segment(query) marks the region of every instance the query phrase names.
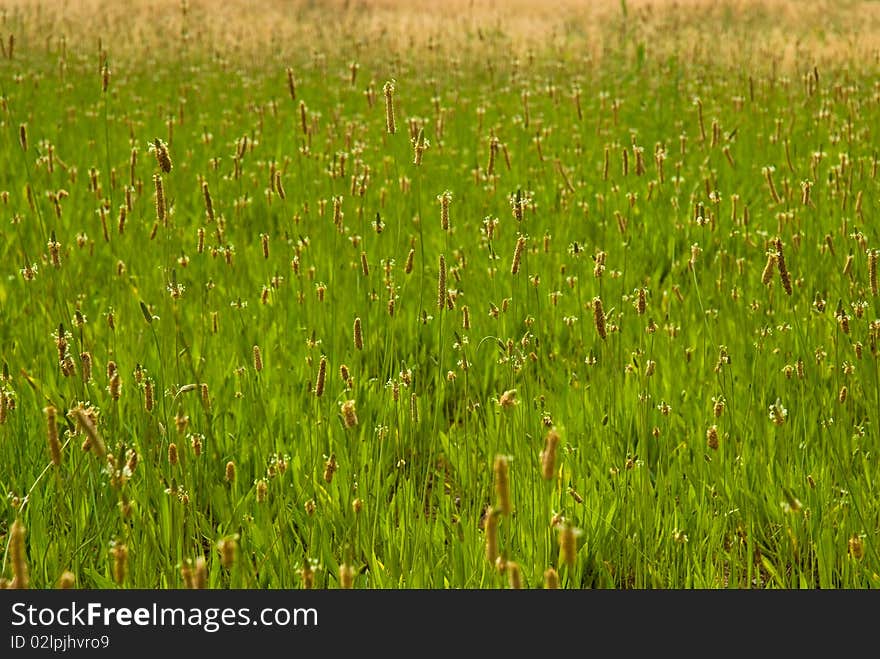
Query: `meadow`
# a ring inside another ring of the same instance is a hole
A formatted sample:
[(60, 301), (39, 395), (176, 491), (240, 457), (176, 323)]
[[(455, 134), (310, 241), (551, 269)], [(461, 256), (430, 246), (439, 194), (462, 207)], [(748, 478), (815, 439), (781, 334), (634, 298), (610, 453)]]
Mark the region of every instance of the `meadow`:
[(0, 11), (0, 537), (2, 586), (37, 588), (873, 588), (879, 586), (880, 344), (877, 126), (880, 122), (880, 5), (867, 2), (524, 2), (277, 2), (141, 0), (129, 6), (83, 0), (53, 6), (15, 0)]

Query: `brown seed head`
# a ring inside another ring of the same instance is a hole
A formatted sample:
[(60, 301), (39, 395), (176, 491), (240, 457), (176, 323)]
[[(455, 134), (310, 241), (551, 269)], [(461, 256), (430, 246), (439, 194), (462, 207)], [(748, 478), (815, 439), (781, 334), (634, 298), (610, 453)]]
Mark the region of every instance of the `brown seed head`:
[(707, 446), (713, 450), (717, 450), (719, 446), (719, 442), (718, 429), (716, 425), (713, 425), (708, 428), (706, 433), (707, 441)]
[(773, 271), (776, 267), (777, 255), (775, 251), (768, 251), (767, 256), (767, 261), (762, 272), (761, 280), (762, 284), (766, 286), (769, 285), (772, 280)]
[(518, 563), (511, 561), (506, 561), (506, 568), (509, 584), (511, 589), (522, 589), (523, 587), (521, 571)]
[(119, 400), (121, 393), (121, 379), (118, 371), (114, 372), (110, 379), (108, 387), (108, 391), (110, 395), (113, 400)]
[(303, 562), (303, 566), (299, 571), (302, 581), (303, 589), (312, 589), (314, 584), (314, 571), (309, 561), (307, 560)]
[(336, 459), (335, 454), (331, 454), (325, 463), (324, 468), (323, 478), (327, 483), (331, 483), (334, 475), (338, 469), (338, 464)]
[(569, 524), (564, 524), (559, 531), (558, 539), (560, 547), (560, 561), (566, 564), (573, 569), (576, 561), (576, 529)]
[(184, 587), (187, 589), (194, 589), (193, 578), (191, 564), (191, 560), (187, 559), (186, 561), (181, 564), (181, 576), (184, 582)]
[(646, 299), (647, 289), (643, 287), (638, 289), (636, 307), (637, 313), (642, 316), (646, 311)]
[(363, 350), (363, 343), (362, 326), (360, 317), (356, 317), (354, 322), (353, 331), (354, 345), (357, 350)]
[(172, 163), (166, 143), (159, 138), (155, 138), (153, 142), (152, 147), (156, 157), (158, 165), (161, 171), (168, 174), (172, 168)]
[(777, 254), (777, 265), (783, 287), (787, 295), (792, 296), (792, 284), (786, 263), (781, 239), (777, 237), (774, 242)]
[(340, 587), (344, 589), (352, 589), (353, 587), (355, 572), (353, 567), (344, 563), (339, 566), (339, 575)]
[(209, 222), (214, 222), (215, 218), (213, 202), (207, 181), (202, 181), (202, 190), (204, 198), (206, 209), (206, 214)]
[(594, 321), (597, 332), (600, 338), (604, 340), (607, 335), (605, 314), (600, 297), (597, 296), (593, 298), (592, 304), (594, 312)]
[(555, 474), (556, 454), (560, 437), (555, 428), (550, 428), (545, 439), (545, 449), (540, 453), (542, 472), (542, 476), (545, 480), (549, 480), (553, 478)]
[(512, 510), (509, 476), (509, 457), (502, 455), (496, 455), (493, 469), (498, 510), (501, 514), (510, 515)]
[(855, 534), (848, 539), (848, 551), (851, 557), (857, 560), (861, 559), (863, 555), (863, 543), (860, 536)]
[(9, 552), (14, 576), (10, 587), (16, 589), (26, 589), (29, 585), (29, 576), (25, 543), (26, 530), (20, 519), (15, 519), (9, 532)]
[(154, 404), (154, 384), (151, 378), (147, 378), (144, 384), (144, 406), (146, 411), (148, 412), (152, 411)]
[(292, 68), (288, 67), (286, 71), (287, 75), (288, 88), (290, 96), (292, 101), (296, 101), (296, 85), (294, 75)]
[(511, 274), (515, 275), (519, 272), (522, 256), (526, 242), (526, 237), (521, 234), (518, 236), (512, 260), (511, 269)]
[(393, 134), (396, 133), (396, 128), (393, 97), (395, 87), (392, 81), (387, 81), (383, 86), (383, 91), (385, 99), (386, 119), (386, 129), (389, 134)]
[(265, 502), (268, 496), (268, 482), (264, 479), (260, 479), (256, 485), (256, 499), (258, 503)]
[(122, 585), (125, 579), (127, 570), (128, 556), (128, 549), (126, 545), (118, 543), (113, 546), (111, 551), (114, 561), (113, 571), (114, 579), (118, 585)]
[(60, 577), (57, 583), (57, 589), (71, 589), (75, 588), (76, 581), (76, 577), (73, 573), (69, 571), (64, 571)]
[(218, 546), (222, 566), (229, 571), (233, 566), (235, 562), (237, 550), (237, 536), (230, 536), (219, 541)]
[(86, 383), (91, 382), (92, 376), (92, 358), (89, 352), (82, 352), (80, 355), (82, 370), (82, 380)]
[(441, 226), (442, 230), (447, 231), (449, 230), (449, 208), (452, 198), (452, 194), (448, 189), (437, 197), (440, 202), (441, 210)]
[(494, 566), (499, 557), (498, 548), (498, 528), (500, 513), (490, 506), (486, 511), (485, 516), (486, 552), (486, 557), (489, 563)]
[(347, 400), (342, 404), (341, 409), (344, 424), (346, 428), (352, 428), (358, 425), (358, 418), (356, 412), (354, 400)]
[(166, 209), (163, 182), (159, 174), (153, 174), (156, 202), (155, 201), (157, 222), (164, 224), (166, 220)]
[(96, 428), (92, 417), (81, 405), (72, 410), (72, 413), (79, 429), (83, 431), (87, 437), (88, 445), (87, 450), (92, 448), (98, 457), (104, 458), (106, 455), (106, 447)]
[(316, 397), (321, 397), (324, 392), (326, 377), (327, 362), (326, 357), (322, 355), (319, 365), (315, 388), (314, 392)]
[(207, 569), (205, 557), (199, 556), (195, 562), (195, 571), (193, 581), (193, 585), (194, 589), (205, 589), (207, 585)]
[(61, 445), (59, 439), (57, 423), (57, 412), (54, 406), (50, 405), (43, 409), (47, 419), (47, 436), (52, 462), (57, 468), (61, 463)]

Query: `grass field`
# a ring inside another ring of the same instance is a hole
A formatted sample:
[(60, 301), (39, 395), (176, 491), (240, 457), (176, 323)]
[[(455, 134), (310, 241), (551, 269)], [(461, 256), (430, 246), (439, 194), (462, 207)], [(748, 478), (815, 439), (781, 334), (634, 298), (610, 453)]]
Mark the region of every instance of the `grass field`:
[(406, 3), (137, 1), (132, 7), (84, 0), (56, 6), (13, 1), (0, 14), (0, 459), (0, 553), (4, 586), (116, 588), (868, 588), (880, 586), (880, 354), (878, 167), (880, 7), (877, 3), (718, 2)]

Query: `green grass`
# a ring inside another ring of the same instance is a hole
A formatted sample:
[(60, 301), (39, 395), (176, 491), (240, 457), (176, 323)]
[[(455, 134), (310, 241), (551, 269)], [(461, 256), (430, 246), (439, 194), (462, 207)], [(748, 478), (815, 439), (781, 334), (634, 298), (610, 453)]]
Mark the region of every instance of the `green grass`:
[[(297, 588), (305, 562), (317, 564), (316, 587), (337, 587), (340, 564), (353, 565), (358, 588), (508, 588), (508, 576), (487, 561), (482, 516), (495, 501), (494, 457), (509, 455), (513, 513), (499, 520), (499, 552), (519, 565), (526, 587), (540, 587), (551, 565), (568, 588), (863, 588), (880, 586), (878, 469), (880, 394), (876, 341), (877, 298), (870, 287), (866, 249), (878, 248), (876, 154), (870, 131), (880, 120), (872, 70), (827, 67), (811, 95), (801, 79), (813, 66), (789, 74), (663, 57), (626, 45), (598, 63), (540, 52), (534, 61), (450, 64), (439, 54), (398, 62), (364, 50), (355, 86), (348, 84), (350, 56), (269, 58), (259, 67), (218, 57), (197, 40), (165, 67), (159, 59), (113, 61), (108, 93), (102, 93), (94, 45), (78, 49), (32, 40), (1, 62), (0, 190), (8, 192), (0, 206), (0, 355), (13, 405), (0, 430), (0, 538), (18, 516), (25, 523), (31, 586), (50, 587), (69, 569), (80, 587), (115, 587), (112, 544), (128, 546), (127, 587), (182, 588), (181, 564), (204, 555), (210, 587)], [(81, 401), (100, 410), (98, 428), (117, 467), (84, 450), (63, 415)], [(156, 137), (168, 141), (174, 169), (162, 178), (171, 213), (150, 238), (156, 219), (152, 178), (160, 169), (147, 147)], [(777, 271), (767, 287), (760, 277), (774, 237), (782, 238), (794, 293), (786, 296)], [(64, 462), (51, 466), (43, 407), (59, 409)], [(576, 563), (560, 564), (555, 520), (578, 528)], [(540, 456), (550, 424), (561, 433), (554, 479), (542, 479)], [(131, 208), (122, 234), (116, 228), (133, 146), (138, 149)], [(76, 374), (63, 376), (52, 333), (67, 330)], [(394, 78), (397, 133), (386, 134), (382, 84)], [(438, 260), (443, 255), (455, 308), (438, 309)], [(409, 119), (423, 127), (430, 146), (415, 167)], [(224, 224), (222, 240), (206, 217), (201, 177)], [(485, 177), (492, 133), (508, 148), (510, 167), (499, 149), (492, 178)], [(601, 297), (610, 330), (603, 341), (594, 327), (592, 299)], [(222, 566), (216, 544), (237, 537), (238, 553), (231, 570)], [(156, 405), (146, 412), (137, 367), (156, 384)], [(117, 363), (122, 382), (119, 401), (108, 394), (107, 362)], [(441, 230), (438, 194), (451, 191), (450, 232)], [(623, 176), (622, 149), (643, 147), (645, 172), (637, 176), (635, 151), (628, 149), (629, 173)], [(267, 196), (272, 166), (280, 170), (286, 197)], [(529, 236), (517, 275), (510, 268), (518, 234)], [(346, 429), (339, 406), (354, 399), (359, 424)], [(328, 359), (325, 392), (313, 394), (320, 357)], [(84, 383), (79, 355), (87, 350), (93, 358), (93, 380)], [(61, 247), (61, 266), (53, 268), (47, 246), (53, 232)], [(180, 387), (207, 383), (210, 404)], [(67, 190), (59, 219), (47, 194)], [(521, 222), (511, 212), (517, 193), (528, 199)], [(286, 66), (297, 76), (296, 102), (287, 94)], [(139, 456), (133, 473), (117, 474), (130, 451)], [(364, 348), (355, 349), (351, 327), (362, 319)], [(774, 201), (762, 169), (770, 165), (780, 200)], [(769, 418), (777, 399), (788, 415), (780, 425)], [(648, 290), (645, 314), (634, 308), (639, 287)], [(657, 143), (665, 150), (662, 183), (654, 156)], [(304, 101), (311, 135), (301, 130), (299, 101)], [(719, 448), (707, 447), (707, 430), (717, 425)], [(339, 465), (329, 483), (323, 476), (331, 454)], [(607, 252), (605, 271), (596, 277), (594, 256)], [(702, 139), (694, 97), (701, 99), (706, 139)], [(341, 197), (342, 225), (333, 225), (335, 197)], [(254, 370), (253, 345), (261, 347), (264, 368)], [(89, 169), (97, 169), (100, 192), (89, 189)], [(810, 205), (802, 205), (803, 180), (811, 180)], [(18, 144), (21, 123), (27, 123), (28, 151)], [(372, 108), (363, 94), (372, 80), (377, 96)], [(484, 231), (486, 218), (498, 219), (493, 238)], [(38, 269), (30, 282), (19, 272), (31, 263)], [(167, 461), (170, 442), (178, 447), (179, 463)], [(343, 363), (352, 374), (350, 388), (338, 374)], [(198, 228), (205, 229), (205, 251), (197, 252)], [(98, 211), (107, 203), (107, 241)], [(228, 461), (235, 462), (235, 481), (224, 479)], [(238, 176), (233, 160), (246, 135)], [(266, 480), (266, 499), (256, 499), (259, 480)], [(581, 119), (571, 96), (580, 88)], [(516, 405), (498, 402), (514, 389)], [(403, 272), (411, 247), (415, 268)]]

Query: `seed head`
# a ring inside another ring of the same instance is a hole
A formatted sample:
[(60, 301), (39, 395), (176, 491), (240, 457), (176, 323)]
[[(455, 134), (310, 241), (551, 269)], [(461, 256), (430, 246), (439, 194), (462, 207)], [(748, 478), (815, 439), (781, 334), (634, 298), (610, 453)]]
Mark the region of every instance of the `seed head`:
[(504, 391), (498, 400), (498, 404), (502, 409), (511, 408), (518, 403), (517, 398), (517, 389), (512, 389)]
[(545, 439), (545, 448), (540, 454), (542, 470), (542, 475), (545, 480), (549, 480), (553, 478), (555, 473), (556, 453), (560, 437), (555, 428), (551, 428), (548, 432)]
[(258, 503), (264, 502), (267, 498), (268, 494), (268, 485), (266, 479), (262, 479), (257, 482), (256, 487), (256, 499)]
[(413, 164), (419, 167), (422, 163), (423, 153), (430, 147), (430, 143), (425, 136), (424, 128), (419, 128), (418, 134), (412, 141), (414, 152)]
[(522, 255), (526, 244), (526, 237), (520, 234), (517, 239), (511, 266), (511, 274), (515, 275), (519, 272)]
[(344, 589), (352, 589), (354, 580), (355, 572), (353, 567), (344, 563), (339, 566), (339, 573), (340, 587)]
[(218, 549), (220, 554), (222, 566), (229, 571), (232, 568), (235, 562), (237, 549), (237, 537), (234, 536), (222, 539), (218, 544)]
[(110, 378), (108, 387), (108, 391), (110, 395), (113, 400), (119, 400), (121, 393), (121, 379), (118, 371), (114, 371)]
[(857, 560), (861, 559), (863, 555), (863, 543), (860, 536), (855, 534), (848, 539), (848, 551), (851, 557)]
[(689, 269), (693, 270), (695, 266), (697, 258), (698, 258), (702, 251), (702, 250), (697, 243), (693, 243), (691, 247), (691, 254), (688, 265)]
[(501, 514), (510, 515), (512, 510), (509, 476), (509, 460), (507, 456), (501, 455), (496, 455), (494, 462), (494, 477), (497, 502), (498, 509)]
[(281, 171), (275, 171), (274, 182), (275, 189), (279, 197), (283, 200), (286, 198), (286, 192), (283, 186), (282, 175)]
[(253, 345), (253, 363), (255, 371), (259, 372), (263, 370), (263, 361), (262, 356), (261, 349), (259, 345)]
[(315, 388), (314, 392), (316, 397), (321, 397), (324, 392), (326, 376), (327, 362), (326, 357), (322, 355), (319, 365)]
[(769, 407), (769, 416), (775, 425), (783, 425), (787, 419), (788, 411), (785, 407), (784, 408), (778, 398), (775, 403)]
[(118, 585), (122, 585), (125, 579), (127, 570), (128, 556), (128, 549), (126, 545), (118, 543), (112, 547), (111, 552), (114, 559), (114, 565), (113, 569), (114, 579)]
[(877, 277), (878, 256), (880, 256), (880, 250), (873, 249), (868, 252), (869, 278), (872, 296), (878, 296), (878, 275)]
[(509, 584), (511, 589), (521, 589), (523, 588), (521, 571), (518, 563), (511, 561), (506, 561), (506, 572), (507, 570)]
[(596, 329), (599, 336), (603, 340), (606, 338), (607, 334), (604, 309), (600, 297), (597, 296), (593, 298), (592, 304), (594, 312), (594, 320)]
[(357, 350), (363, 350), (363, 343), (362, 326), (360, 317), (356, 317), (354, 322), (353, 331), (354, 345)]
[(202, 188), (206, 209), (206, 215), (210, 224), (215, 221), (213, 202), (207, 181), (202, 181)]
[(160, 174), (154, 174), (153, 176), (156, 200), (156, 208), (157, 222), (165, 224), (166, 219), (166, 209), (163, 184)]
[(144, 406), (146, 411), (148, 412), (152, 411), (154, 404), (154, 384), (152, 379), (148, 378), (144, 384)]
[(576, 540), (577, 530), (569, 524), (564, 524), (559, 531), (558, 540), (560, 547), (560, 561), (566, 564), (572, 569), (576, 561)]
[(383, 87), (383, 91), (385, 99), (386, 119), (386, 129), (389, 134), (393, 134), (396, 133), (396, 129), (393, 96), (395, 89), (393, 81), (386, 81)]
[(358, 425), (358, 418), (356, 412), (354, 400), (347, 400), (342, 404), (341, 409), (344, 424), (346, 428), (352, 428)]
[(290, 96), (292, 101), (296, 101), (296, 85), (294, 75), (292, 68), (288, 67), (286, 71), (287, 75), (288, 88)]
[(155, 138), (150, 148), (154, 153), (156, 157), (158, 165), (161, 171), (168, 174), (172, 168), (172, 163), (166, 143), (159, 138)]
[(766, 286), (769, 285), (772, 279), (773, 271), (776, 266), (777, 258), (776, 252), (771, 250), (767, 254), (767, 261), (762, 272), (761, 280), (762, 284)]
[(25, 545), (25, 528), (20, 519), (15, 519), (10, 530), (9, 551), (14, 576), (11, 584), (11, 588), (18, 589), (26, 589), (29, 585), (29, 575)]
[(311, 565), (310, 561), (306, 560), (303, 564), (303, 566), (299, 571), (302, 579), (303, 589), (312, 589), (314, 584), (314, 570)]
[(499, 557), (498, 548), (498, 528), (500, 513), (490, 506), (486, 511), (485, 516), (486, 552), (486, 557), (489, 563), (494, 566)]
[(71, 589), (75, 588), (76, 581), (76, 577), (73, 573), (69, 571), (65, 571), (59, 578), (57, 585), (57, 589)]
[(445, 256), (441, 254), (439, 258), (438, 285), (438, 307), (441, 311), (445, 308), (446, 302), (446, 274), (447, 276)]
[(643, 315), (646, 311), (646, 303), (647, 289), (643, 287), (638, 289), (637, 295), (636, 310), (639, 315)]
[(783, 244), (780, 238), (777, 237), (774, 242), (777, 254), (777, 266), (784, 289), (787, 295), (792, 296), (792, 285), (789, 273), (787, 269), (783, 248)]
[(88, 444), (87, 449), (94, 449), (94, 452), (101, 458), (106, 457), (106, 447), (95, 426), (94, 416), (81, 405), (74, 408), (71, 412), (78, 426), (86, 435)]
[(440, 201), (441, 211), (441, 228), (445, 231), (449, 231), (449, 208), (452, 198), (452, 194), (450, 191), (446, 190), (436, 198)]
[(43, 409), (47, 419), (47, 436), (52, 462), (57, 468), (61, 463), (61, 445), (59, 439), (57, 423), (57, 412), (54, 406), (50, 405)]
[(706, 433), (707, 441), (707, 446), (713, 450), (717, 450), (719, 446), (719, 442), (718, 431), (717, 425), (713, 425), (708, 428)]
[(331, 454), (329, 458), (326, 461), (324, 467), (323, 478), (327, 483), (331, 483), (334, 475), (338, 468), (338, 464), (336, 459), (335, 454)]

